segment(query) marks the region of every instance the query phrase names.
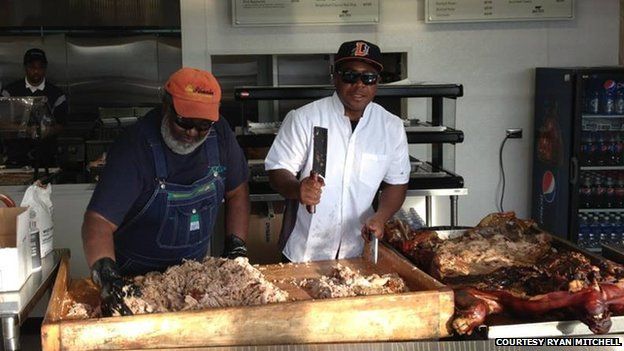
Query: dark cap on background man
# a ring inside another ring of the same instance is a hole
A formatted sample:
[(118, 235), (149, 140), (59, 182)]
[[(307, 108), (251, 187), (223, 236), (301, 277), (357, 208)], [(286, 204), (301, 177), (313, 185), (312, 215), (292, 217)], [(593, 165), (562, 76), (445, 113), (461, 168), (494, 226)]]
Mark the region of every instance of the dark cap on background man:
[(36, 48), (32, 48), (32, 49), (27, 50), (24, 55), (23, 62), (24, 66), (30, 63), (35, 61), (39, 61), (43, 63), (46, 66), (48, 62), (44, 51), (40, 49)]
[(221, 89), (219, 84), (215, 77), (209, 72), (193, 68), (182, 68), (171, 75), (169, 79), (165, 85), (165, 89), (172, 97), (174, 108), (178, 115), (188, 118), (198, 118), (216, 121), (219, 119), (219, 108), (221, 96)]
[(335, 61), (334, 62), (337, 67), (339, 63), (354, 60), (362, 61), (373, 65), (380, 73), (383, 69), (381, 62), (381, 55), (380, 48), (376, 45), (363, 40), (344, 42), (340, 47), (335, 57)]

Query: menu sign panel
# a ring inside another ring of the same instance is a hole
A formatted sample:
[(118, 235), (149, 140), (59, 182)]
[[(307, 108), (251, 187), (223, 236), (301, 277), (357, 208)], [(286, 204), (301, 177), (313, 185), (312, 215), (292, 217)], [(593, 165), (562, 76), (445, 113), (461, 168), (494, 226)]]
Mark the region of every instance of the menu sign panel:
[(502, 21), (537, 20), (562, 20), (574, 18), (574, 0), (425, 0), (425, 23), (461, 22)]
[(260, 26), (306, 24), (375, 24), (379, 22), (379, 0), (232, 0), (233, 26)]

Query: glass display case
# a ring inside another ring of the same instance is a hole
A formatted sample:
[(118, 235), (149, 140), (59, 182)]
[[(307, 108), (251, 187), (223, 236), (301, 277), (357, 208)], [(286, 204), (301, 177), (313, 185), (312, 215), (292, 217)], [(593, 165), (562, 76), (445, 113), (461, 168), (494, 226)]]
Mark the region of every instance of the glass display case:
[[(420, 119), (412, 118), (404, 118), (404, 124), (410, 149), (412, 169), (409, 185), (408, 196), (424, 196), (426, 200), (426, 210), (425, 221), (427, 225), (431, 225), (431, 196), (449, 196), (451, 200), (451, 225), (457, 225), (457, 196), (467, 194), (462, 177), (454, 172), (454, 145), (463, 141), (463, 132), (454, 128), (455, 120), (455, 100), (463, 95), (463, 86), (456, 84), (433, 84), (399, 85), (379, 85), (375, 101), (391, 98), (402, 100), (413, 98), (425, 100), (424, 108), (426, 115)], [(274, 201), (282, 198), (270, 188), (262, 160), (272, 143), (279, 128), (281, 119), (268, 122), (244, 121), (244, 127), (239, 129), (237, 138), (250, 160), (250, 190), (252, 201)], [(327, 85), (307, 86), (272, 87), (268, 86), (238, 87), (233, 90), (235, 99), (242, 102), (250, 102), (264, 100), (313, 100), (329, 96), (334, 93), (334, 87)]]
[(0, 173), (0, 184), (28, 184), (38, 177), (38, 171), (40, 167), (49, 167), (54, 165), (54, 150), (50, 149), (48, 141), (54, 126), (52, 115), (46, 96), (37, 96), (35, 97), (0, 97), (0, 143), (3, 169)]

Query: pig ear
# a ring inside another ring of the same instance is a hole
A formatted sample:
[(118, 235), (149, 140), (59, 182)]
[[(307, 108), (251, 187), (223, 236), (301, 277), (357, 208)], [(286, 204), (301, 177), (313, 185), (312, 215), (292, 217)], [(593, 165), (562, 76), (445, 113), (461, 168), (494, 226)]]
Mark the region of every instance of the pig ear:
[(0, 202), (1, 202), (7, 207), (16, 207), (16, 204), (13, 199), (9, 196), (4, 194), (0, 194)]

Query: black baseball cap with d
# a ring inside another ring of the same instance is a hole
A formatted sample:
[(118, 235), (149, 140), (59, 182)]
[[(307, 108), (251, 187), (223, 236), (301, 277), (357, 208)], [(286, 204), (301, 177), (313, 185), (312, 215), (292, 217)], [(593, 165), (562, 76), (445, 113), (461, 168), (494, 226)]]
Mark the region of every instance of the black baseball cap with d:
[(383, 66), (381, 62), (381, 55), (380, 48), (376, 45), (363, 40), (356, 40), (342, 43), (336, 55), (334, 62), (336, 67), (338, 67), (340, 63), (348, 61), (357, 60), (372, 64), (380, 73), (383, 69)]
[(40, 49), (36, 48), (31, 48), (25, 52), (23, 60), (23, 64), (26, 65), (34, 61), (39, 61), (43, 63), (46, 66), (48, 62), (44, 51)]

